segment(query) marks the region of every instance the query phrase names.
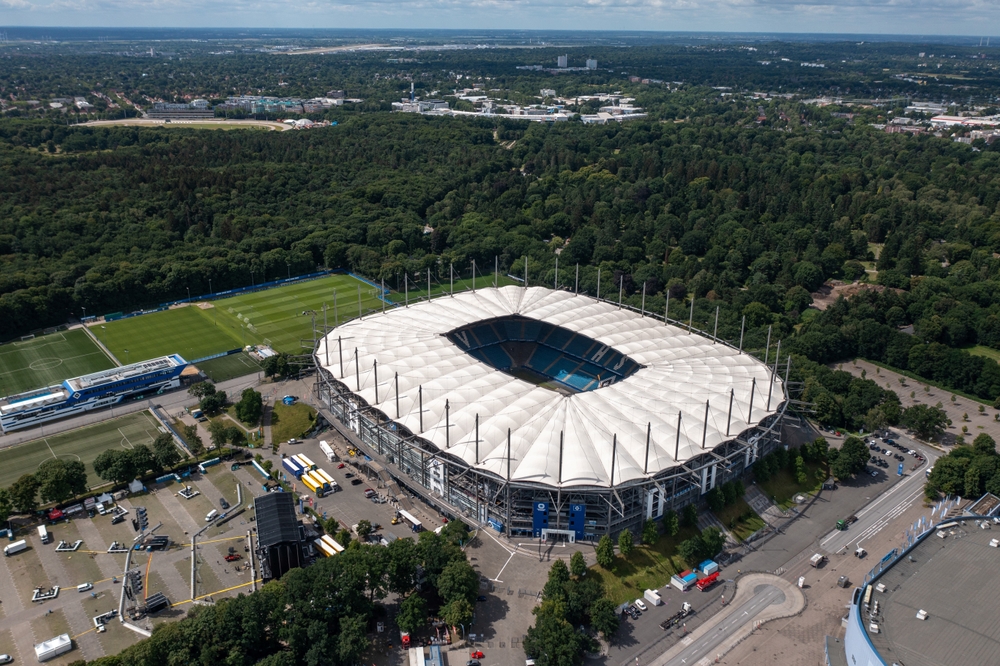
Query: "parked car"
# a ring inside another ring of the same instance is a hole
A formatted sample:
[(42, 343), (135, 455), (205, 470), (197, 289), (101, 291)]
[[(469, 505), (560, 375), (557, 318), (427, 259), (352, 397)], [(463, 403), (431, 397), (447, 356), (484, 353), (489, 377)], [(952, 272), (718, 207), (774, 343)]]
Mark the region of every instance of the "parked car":
[(13, 658), (8, 654), (0, 654), (0, 664), (6, 664), (11, 663), (13, 662)]
[(237, 554), (233, 553), (235, 554), (226, 555), (224, 559), (228, 562), (234, 562), (239, 560), (243, 557), (239, 554)]
[(482, 651), (474, 651), (469, 655), (473, 659), (483, 659), (485, 655)]
[(477, 598), (477, 602), (485, 602), (487, 601), (487, 597), (483, 595), (479, 595)]
[(639, 610), (644, 611), (648, 610), (647, 606), (646, 605), (642, 599), (637, 599), (634, 603)]
[(481, 665), (480, 661), (474, 659), (468, 661), (466, 666), (481, 666)]
[(123, 522), (124, 522), (125, 519), (123, 515), (117, 515), (112, 518), (111, 523), (113, 525)]
[(223, 497), (222, 499), (221, 496), (219, 501), (220, 505), (223, 510), (230, 508), (230, 504)]
[(351, 484), (354, 485), (361, 485), (364, 481), (361, 479), (356, 478), (352, 478), (351, 480)]
[(350, 472), (346, 472), (348, 473), (345, 473), (345, 478), (353, 478), (354, 476), (354, 474)]
[(342, 469), (346, 467), (346, 464), (342, 462), (338, 464), (337, 469)]
[(873, 477), (877, 477), (877, 472), (873, 470), (870, 473), (871, 476)]

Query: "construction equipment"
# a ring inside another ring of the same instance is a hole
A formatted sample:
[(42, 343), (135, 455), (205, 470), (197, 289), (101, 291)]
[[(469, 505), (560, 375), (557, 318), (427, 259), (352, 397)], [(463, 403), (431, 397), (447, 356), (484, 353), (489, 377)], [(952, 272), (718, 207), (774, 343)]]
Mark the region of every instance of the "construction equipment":
[(665, 631), (670, 629), (677, 625), (686, 617), (694, 613), (694, 610), (690, 603), (684, 601), (681, 608), (679, 611), (659, 625)]

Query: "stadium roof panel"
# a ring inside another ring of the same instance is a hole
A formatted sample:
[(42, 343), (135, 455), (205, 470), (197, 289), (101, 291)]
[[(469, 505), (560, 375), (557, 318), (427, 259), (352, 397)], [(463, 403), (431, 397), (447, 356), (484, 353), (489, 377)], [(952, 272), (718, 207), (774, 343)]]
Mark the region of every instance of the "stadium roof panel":
[[(617, 438), (613, 485), (644, 478), (683, 462), (733, 437), (776, 411), (784, 396), (781, 380), (775, 377), (770, 411), (766, 405), (771, 374), (761, 361), (730, 347), (656, 319), (590, 297), (544, 288), (505, 287), (466, 292), (350, 321), (333, 330), (317, 349), (318, 361), (368, 403), (438, 447), (471, 465), (507, 478), (507, 430), (511, 429), (511, 480), (572, 487), (611, 485), (612, 451)], [(515, 314), (560, 326), (614, 348), (645, 367), (607, 387), (572, 395), (556, 392), (514, 377), (472, 357), (444, 335), (466, 324)], [(726, 436), (731, 390), (733, 395), (731, 434)], [(648, 423), (650, 427), (648, 472), (644, 472)], [(478, 458), (475, 434), (476, 414), (479, 418)], [(564, 443), (560, 478), (560, 432)], [(749, 415), (754, 379), (757, 387)], [(376, 398), (374, 362), (378, 364)], [(397, 418), (396, 373), (399, 387)], [(682, 414), (678, 439), (678, 413)]]

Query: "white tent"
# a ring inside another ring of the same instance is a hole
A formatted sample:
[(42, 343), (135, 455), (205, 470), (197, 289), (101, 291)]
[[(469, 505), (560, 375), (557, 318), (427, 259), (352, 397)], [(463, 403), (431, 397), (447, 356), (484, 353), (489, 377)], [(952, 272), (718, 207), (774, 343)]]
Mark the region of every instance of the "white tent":
[[(317, 357), (323, 366), (368, 403), (446, 452), (499, 477), (556, 486), (606, 486), (648, 477), (713, 448), (774, 413), (784, 398), (783, 385), (758, 359), (714, 340), (590, 297), (544, 288), (503, 287), (461, 293), (356, 319), (335, 328), (318, 346)], [(448, 332), (473, 322), (515, 314), (560, 326), (614, 348), (643, 366), (632, 375), (599, 389), (568, 395), (518, 379), (472, 357), (445, 337)], [(477, 414), (479, 423), (479, 443), (474, 436)], [(507, 431), (511, 431), (509, 471)]]

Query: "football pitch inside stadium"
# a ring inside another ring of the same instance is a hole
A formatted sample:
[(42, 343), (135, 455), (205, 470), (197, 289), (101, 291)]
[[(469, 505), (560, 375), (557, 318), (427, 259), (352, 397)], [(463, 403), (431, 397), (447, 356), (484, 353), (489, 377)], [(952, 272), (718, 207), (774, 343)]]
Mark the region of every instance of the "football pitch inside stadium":
[(111, 448), (121, 448), (128, 449), (139, 444), (151, 445), (153, 441), (160, 433), (160, 425), (147, 410), (81, 428), (34, 440), (12, 447), (0, 450), (0, 487), (8, 487), (18, 478), (24, 474), (34, 473), (42, 462), (54, 457), (81, 461), (86, 465), (89, 487), (97, 486), (103, 483), (94, 472), (92, 464), (95, 458), (104, 451)]
[(110, 368), (115, 365), (82, 329), (74, 329), (31, 338), (26, 340), (17, 340), (0, 346), (0, 395), (11, 395), (60, 383), (66, 379)]

